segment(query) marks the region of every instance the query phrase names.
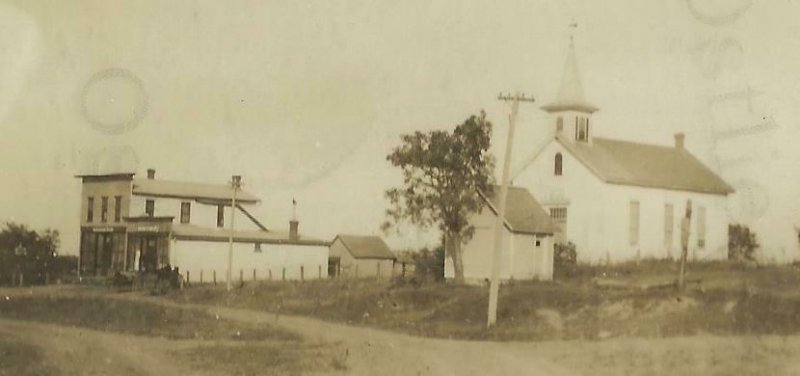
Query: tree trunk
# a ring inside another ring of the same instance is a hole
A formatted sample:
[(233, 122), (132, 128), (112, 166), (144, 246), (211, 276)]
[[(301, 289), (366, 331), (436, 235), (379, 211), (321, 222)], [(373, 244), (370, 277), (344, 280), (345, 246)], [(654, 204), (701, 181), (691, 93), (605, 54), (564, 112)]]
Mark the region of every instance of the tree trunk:
[(445, 247), (446, 251), (450, 256), (453, 262), (454, 274), (454, 282), (458, 284), (464, 284), (464, 272), (462, 252), (461, 235), (456, 233), (448, 233), (445, 238)]

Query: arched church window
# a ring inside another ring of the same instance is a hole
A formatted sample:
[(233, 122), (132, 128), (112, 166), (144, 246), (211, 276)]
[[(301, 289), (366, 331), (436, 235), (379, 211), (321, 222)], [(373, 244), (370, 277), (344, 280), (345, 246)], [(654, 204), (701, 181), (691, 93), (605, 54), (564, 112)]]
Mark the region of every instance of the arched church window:
[(554, 160), (554, 174), (557, 176), (562, 176), (563, 170), (563, 158), (561, 153), (556, 153)]

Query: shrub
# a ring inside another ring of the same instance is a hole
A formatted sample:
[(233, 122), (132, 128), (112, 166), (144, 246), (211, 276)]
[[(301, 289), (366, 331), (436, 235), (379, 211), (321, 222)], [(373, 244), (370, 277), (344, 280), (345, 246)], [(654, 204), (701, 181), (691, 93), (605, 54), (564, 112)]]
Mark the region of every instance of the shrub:
[(741, 261), (755, 261), (755, 252), (759, 247), (756, 237), (756, 234), (750, 230), (747, 226), (739, 224), (729, 224), (728, 241), (728, 258), (732, 260)]
[(554, 247), (554, 274), (558, 276), (571, 276), (575, 272), (577, 261), (577, 255), (575, 243), (569, 242), (567, 243), (556, 243)]
[(444, 247), (441, 245), (432, 250), (425, 248), (413, 255), (415, 265), (415, 278), (419, 281), (440, 281), (444, 280)]

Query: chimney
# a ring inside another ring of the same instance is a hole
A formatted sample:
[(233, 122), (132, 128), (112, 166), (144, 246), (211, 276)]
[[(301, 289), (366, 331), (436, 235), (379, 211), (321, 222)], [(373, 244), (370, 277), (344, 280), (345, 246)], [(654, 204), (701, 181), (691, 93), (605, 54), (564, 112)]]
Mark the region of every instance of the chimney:
[(296, 200), (293, 197), (292, 204), (292, 217), (289, 223), (289, 237), (291, 241), (297, 241), (299, 237), (298, 232), (299, 223), (297, 219), (297, 214), (296, 210), (297, 204)]
[(299, 221), (295, 219), (289, 221), (289, 239), (292, 241), (297, 241), (299, 237), (298, 232)]
[(153, 168), (147, 170), (147, 179), (151, 179), (150, 180), (154, 179), (155, 175), (155, 169), (151, 169)]
[(675, 133), (674, 138), (675, 148), (682, 149), (684, 148), (685, 133)]

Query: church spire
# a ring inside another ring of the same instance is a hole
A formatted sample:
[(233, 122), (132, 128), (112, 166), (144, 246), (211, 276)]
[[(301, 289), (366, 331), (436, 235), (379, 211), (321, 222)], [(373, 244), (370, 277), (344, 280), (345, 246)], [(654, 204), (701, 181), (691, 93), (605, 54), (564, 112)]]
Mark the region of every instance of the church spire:
[[(584, 99), (585, 98), (575, 51), (574, 42), (572, 33), (570, 33), (570, 41), (569, 48), (562, 75), (561, 83), (557, 97), (553, 102), (542, 106), (542, 109), (548, 112), (575, 111), (587, 113), (593, 113), (599, 109)], [(569, 26), (574, 29), (578, 25), (574, 23)]]

